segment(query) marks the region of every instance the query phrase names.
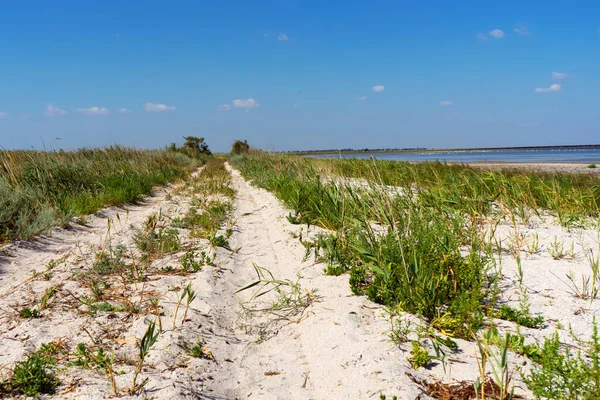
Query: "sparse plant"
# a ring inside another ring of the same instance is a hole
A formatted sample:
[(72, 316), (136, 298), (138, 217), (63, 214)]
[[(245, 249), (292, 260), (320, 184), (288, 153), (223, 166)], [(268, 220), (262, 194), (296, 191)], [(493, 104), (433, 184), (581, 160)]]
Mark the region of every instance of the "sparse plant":
[(388, 318), (390, 325), (390, 329), (389, 336), (391, 341), (395, 344), (399, 345), (404, 343), (409, 340), (409, 336), (414, 330), (411, 321), (408, 319), (400, 318), (396, 318), (396, 312), (394, 312), (388, 307)]
[(600, 289), (597, 285), (597, 279), (593, 276), (581, 274), (581, 283), (579, 284), (573, 272), (571, 271), (566, 275), (567, 279), (567, 284), (571, 292), (574, 296), (583, 300), (592, 300), (596, 298)]
[(487, 346), (488, 357), (490, 360), (494, 381), (499, 389), (498, 398), (502, 400), (511, 400), (514, 396), (514, 387), (512, 384), (512, 372), (509, 365), (508, 358), (508, 351), (510, 340), (510, 334), (507, 333), (504, 341), (497, 351), (488, 347)]
[(187, 315), (190, 305), (197, 295), (195, 291), (194, 291), (191, 286), (191, 282), (186, 286), (185, 291), (186, 305), (181, 323), (181, 328), (186, 320), (187, 316)]
[(197, 272), (201, 270), (202, 266), (202, 264), (201, 264), (195, 260), (195, 253), (193, 250), (189, 250), (191, 251), (186, 252), (182, 258), (182, 266), (181, 268), (183, 273), (192, 272)]
[(42, 311), (46, 309), (48, 305), (48, 303), (56, 293), (56, 289), (57, 289), (56, 285), (54, 285), (46, 289), (40, 301), (39, 310), (40, 311)]
[(51, 394), (55, 393), (58, 381), (53, 370), (56, 363), (56, 347), (51, 345), (42, 345), (40, 349), (28, 354), (25, 360), (15, 363), (13, 368), (11, 377), (5, 385), (9, 390), (19, 393), (20, 392), (28, 396), (37, 396), (41, 394)]
[(40, 318), (41, 314), (40, 316), (39, 310), (34, 308), (32, 309), (28, 307), (25, 307), (19, 311), (19, 315), (23, 318), (25, 319)]
[(564, 250), (564, 246), (563, 242), (560, 242), (556, 236), (555, 236), (553, 240), (550, 244), (550, 254), (553, 259), (558, 260), (563, 258), (567, 255), (566, 254)]
[(137, 385), (137, 378), (142, 369), (145, 359), (149, 352), (151, 348), (154, 344), (158, 338), (160, 332), (155, 332), (155, 322), (148, 322), (148, 327), (144, 335), (141, 340), (138, 340), (139, 359), (137, 363), (132, 382), (131, 390), (129, 391), (133, 394), (136, 393), (147, 383), (147, 379)]
[(422, 367), (426, 367), (431, 362), (432, 358), (428, 351), (424, 348), (418, 340), (413, 340), (412, 345), (411, 355), (408, 359), (413, 369), (418, 369)]
[(581, 349), (576, 354), (570, 351), (569, 347), (561, 345), (558, 334), (553, 334), (550, 338), (546, 338), (542, 347), (539, 362), (531, 371), (529, 375), (524, 376), (525, 382), (537, 398), (558, 399), (596, 399), (600, 391), (600, 338), (595, 318), (593, 322), (593, 331), (591, 339), (586, 342), (581, 342)]
[(540, 250), (539, 236), (537, 232), (534, 232), (531, 241), (525, 245), (525, 246), (527, 253), (532, 254), (537, 254)]
[(543, 316), (539, 315), (534, 317), (529, 313), (528, 309), (516, 309), (511, 307), (507, 305), (502, 305), (498, 311), (497, 317), (499, 318), (517, 323), (519, 325), (527, 327), (536, 329), (542, 327), (545, 321)]
[(198, 342), (194, 344), (191, 348), (185, 347), (186, 353), (190, 356), (195, 358), (199, 358), (208, 359), (215, 362), (215, 358), (206, 345), (199, 340)]

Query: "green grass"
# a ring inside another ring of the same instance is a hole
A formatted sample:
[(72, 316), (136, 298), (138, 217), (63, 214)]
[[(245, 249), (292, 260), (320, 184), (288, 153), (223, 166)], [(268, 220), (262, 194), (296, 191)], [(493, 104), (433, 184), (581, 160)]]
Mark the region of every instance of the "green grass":
[(594, 319), (592, 339), (588, 342), (580, 342), (580, 350), (575, 352), (561, 345), (557, 333), (546, 339), (539, 351), (538, 362), (529, 375), (525, 376), (525, 381), (538, 399), (600, 399), (600, 338), (598, 334), (598, 327)]
[[(271, 168), (277, 173), (279, 180), (269, 184), (278, 193), (286, 192), (287, 177), (332, 176), (363, 179), (369, 182), (400, 187), (410, 192), (416, 188), (426, 190), (430, 201), (444, 207), (476, 216), (486, 215), (492, 212), (494, 203), (504, 209), (525, 217), (525, 211), (546, 210), (557, 216), (564, 225), (578, 222), (585, 216), (596, 217), (600, 216), (600, 180), (596, 177), (585, 174), (569, 174), (551, 173), (516, 170), (489, 171), (465, 165), (449, 165), (438, 162), (411, 163), (380, 160), (338, 159), (315, 159), (276, 155), (237, 156), (231, 161), (244, 166), (243, 170), (261, 187), (265, 184), (260, 177), (266, 168)], [(298, 192), (296, 202), (305, 204), (308, 200)], [(292, 199), (283, 199), (286, 203)], [(324, 204), (329, 201), (325, 197)]]
[[(490, 267), (497, 250), (485, 237), (483, 228), (492, 221), (501, 220), (527, 222), (528, 218), (540, 212), (550, 212), (564, 226), (581, 225), (600, 215), (600, 180), (587, 175), (552, 174), (512, 170), (492, 172), (461, 165), (434, 163), (413, 164), (370, 160), (318, 160), (253, 152), (232, 157), (231, 162), (254, 185), (272, 191), (291, 211), (288, 220), (292, 223), (322, 226), (332, 231), (303, 241), (307, 258), (314, 254), (315, 261), (327, 262), (326, 272), (331, 274), (350, 273), (350, 284), (354, 294), (363, 294), (377, 302), (421, 316), (434, 328), (448, 335), (471, 339), (489, 322), (484, 316), (499, 317), (529, 328), (540, 328), (544, 323), (544, 317), (530, 315), (527, 310), (519, 310), (497, 304), (497, 277)], [(524, 335), (507, 335), (503, 340), (497, 333), (488, 335), (486, 345), (499, 346), (530, 358), (534, 363), (532, 372), (523, 378), (537, 398), (568, 399), (600, 399), (600, 341), (595, 323), (594, 334), (590, 342), (580, 342), (580, 351), (576, 354), (561, 345), (557, 335), (547, 338), (543, 346), (525, 343)], [(413, 342), (411, 362), (415, 368), (426, 365), (431, 358), (418, 342)], [(501, 371), (509, 371), (503, 358)], [(346, 178), (362, 179), (359, 184)]]
[[(437, 319), (447, 333), (463, 337), (470, 337), (470, 332), (479, 328), (482, 324), (484, 313), (484, 300), (491, 285), (484, 245), (474, 230), (469, 228), (469, 217), (445, 203), (439, 192), (425, 189), (417, 191), (408, 186), (403, 195), (389, 192), (385, 187), (372, 183), (364, 187), (324, 179), (319, 168), (310, 160), (267, 155), (238, 158), (237, 166), (245, 177), (252, 180), (257, 186), (270, 190), (292, 210), (291, 220), (320, 226), (336, 231), (336, 234), (319, 236), (312, 242), (304, 242), (309, 256), (313, 250), (317, 257), (328, 262), (327, 272), (337, 274), (349, 270), (352, 289), (356, 294), (364, 294), (377, 303), (400, 307), (404, 310), (424, 317), (429, 320)], [(460, 251), (466, 245), (470, 246), (470, 252), (465, 255)], [(445, 318), (438, 317), (447, 314)]]
[(15, 363), (9, 380), (0, 383), (0, 393), (5, 392), (14, 395), (23, 394), (27, 396), (37, 397), (42, 394), (51, 394), (55, 393), (58, 382), (54, 370), (56, 363), (56, 354), (58, 350), (54, 344), (50, 343), (42, 346), (37, 350), (28, 354), (24, 360)]
[(19, 239), (24, 239), (47, 230), (53, 226), (67, 224), (72, 216), (94, 213), (103, 207), (138, 202), (146, 195), (151, 193), (153, 185), (163, 184), (183, 178), (198, 165), (199, 160), (193, 160), (182, 153), (163, 150), (139, 150), (116, 146), (100, 149), (81, 149), (74, 151), (55, 151), (45, 152), (21, 150), (17, 151), (0, 150), (0, 241)]
[[(489, 217), (525, 220), (540, 211), (552, 212), (565, 225), (584, 222), (585, 217), (599, 215), (600, 188), (598, 179), (584, 175), (566, 175), (516, 171), (491, 172), (460, 165), (448, 165), (440, 163), (410, 163), (369, 160), (323, 160), (253, 152), (230, 159), (243, 175), (257, 186), (272, 191), (291, 211), (288, 220), (293, 223), (313, 224), (332, 230), (332, 234), (319, 236), (303, 243), (307, 249), (307, 257), (314, 252), (316, 259), (328, 263), (326, 272), (334, 275), (350, 271), (350, 283), (354, 293), (367, 295), (372, 300), (422, 316), (448, 334), (468, 338), (484, 325), (484, 315), (494, 313), (493, 287), (497, 277), (491, 272), (491, 262), (494, 255), (493, 244), (485, 241), (481, 228)], [(543, 322), (543, 318), (520, 315), (501, 309), (501, 317), (529, 327), (539, 327)], [(362, 179), (363, 183), (352, 181), (347, 178)]]

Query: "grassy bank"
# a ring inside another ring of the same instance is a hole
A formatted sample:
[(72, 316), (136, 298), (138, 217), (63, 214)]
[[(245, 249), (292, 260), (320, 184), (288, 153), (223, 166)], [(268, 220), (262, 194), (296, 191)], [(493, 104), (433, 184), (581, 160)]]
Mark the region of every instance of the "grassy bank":
[[(595, 319), (592, 325), (594, 333), (589, 341), (575, 339), (581, 348), (578, 354), (559, 342), (558, 334), (544, 338), (543, 342), (526, 344), (519, 328), (538, 329), (546, 326), (545, 316), (530, 314), (528, 293), (521, 268), (522, 237), (518, 227), (537, 223), (534, 217), (552, 215), (566, 228), (589, 225), (598, 230), (600, 192), (599, 179), (587, 176), (551, 174), (512, 170), (495, 172), (482, 171), (465, 166), (436, 163), (413, 164), (370, 160), (320, 160), (261, 153), (231, 159), (245, 178), (275, 194), (291, 211), (288, 218), (291, 223), (314, 224), (331, 230), (308, 239), (299, 236), (307, 250), (307, 255), (327, 264), (326, 272), (330, 274), (350, 273), (349, 281), (354, 293), (367, 295), (373, 301), (389, 306), (391, 312), (404, 311), (417, 315), (437, 332), (477, 342), (481, 359), (510, 350), (533, 361), (532, 371), (521, 376), (537, 398), (580, 398), (597, 398), (600, 372), (597, 352), (600, 348)], [(512, 289), (518, 289), (519, 305), (509, 306), (502, 297), (499, 284), (502, 279), (502, 254), (510, 254), (518, 265), (517, 278)], [(491, 361), (503, 375), (493, 379), (503, 395), (494, 398), (510, 398), (512, 372), (506, 362), (497, 358)], [(398, 342), (408, 341), (409, 326), (392, 323), (391, 338)], [(511, 226), (515, 237), (505, 246), (495, 232), (501, 223)], [(497, 318), (515, 323), (517, 332), (501, 337), (497, 330)], [(592, 281), (597, 282), (597, 262), (589, 248)], [(441, 345), (449, 345), (428, 330), (427, 337)], [(413, 358), (423, 352), (418, 341), (413, 341)], [(475, 384), (480, 399), (486, 398), (484, 386)], [(485, 381), (485, 367), (480, 364), (481, 382)]]
[(144, 196), (150, 194), (153, 186), (183, 178), (198, 165), (199, 161), (179, 152), (160, 150), (141, 150), (115, 146), (102, 149), (82, 149), (74, 151), (54, 151), (50, 152), (28, 151), (0, 151), (0, 241), (19, 239), (23, 239), (44, 231), (53, 226), (64, 224), (73, 216), (93, 213), (102, 207), (137, 202)]
[(500, 171), (487, 171), (463, 165), (449, 165), (438, 162), (413, 163), (378, 160), (341, 159), (343, 160), (307, 160), (307, 162), (323, 173), (353, 178), (360, 178), (386, 185), (405, 187), (419, 187), (434, 191), (449, 204), (454, 207), (470, 213), (477, 212), (483, 214), (489, 211), (489, 207), (492, 202), (517, 210), (524, 217), (527, 208), (530, 211), (547, 210), (558, 216), (564, 225), (576, 222), (583, 217), (598, 217), (600, 213), (600, 181), (595, 177), (583, 174), (561, 174), (508, 169)]
[(503, 318), (510, 314), (527, 323), (529, 316), (499, 308), (495, 301), (498, 291), (494, 257), (500, 249), (492, 239), (495, 227), (500, 220), (526, 222), (539, 212), (548, 212), (555, 215), (563, 225), (582, 224), (599, 215), (600, 191), (597, 179), (584, 176), (568, 176), (513, 171), (487, 172), (463, 166), (429, 163), (414, 164), (369, 160), (320, 160), (260, 153), (232, 160), (246, 178), (251, 179), (255, 185), (270, 190), (293, 211), (289, 216), (290, 222), (314, 224), (335, 231), (333, 235), (323, 235), (311, 243), (305, 243), (309, 251), (329, 263), (328, 273), (350, 272), (353, 292), (368, 295), (372, 300), (423, 316), (435, 326), (451, 334), (468, 338), (482, 326), (485, 315)]
[[(331, 179), (344, 171), (336, 168), (335, 161), (320, 161), (270, 155), (250, 156), (236, 163), (243, 175), (259, 186), (271, 191), (293, 210), (289, 217), (291, 222), (315, 224), (338, 232), (331, 235), (323, 235), (313, 242), (304, 244), (308, 250), (329, 263), (328, 272), (335, 274), (350, 271), (350, 282), (355, 293), (368, 295), (372, 300), (423, 316), (447, 332), (466, 338), (481, 326), (485, 312), (490, 311), (483, 300), (490, 297), (495, 278), (487, 274), (489, 266), (488, 256), (492, 249), (483, 242), (468, 215), (459, 212), (445, 201), (440, 193), (423, 187), (417, 191), (410, 182), (398, 192), (372, 181), (364, 185), (358, 185), (350, 181)], [(373, 180), (381, 170), (376, 166), (370, 168)], [(464, 251), (465, 246), (469, 248), (467, 255)]]

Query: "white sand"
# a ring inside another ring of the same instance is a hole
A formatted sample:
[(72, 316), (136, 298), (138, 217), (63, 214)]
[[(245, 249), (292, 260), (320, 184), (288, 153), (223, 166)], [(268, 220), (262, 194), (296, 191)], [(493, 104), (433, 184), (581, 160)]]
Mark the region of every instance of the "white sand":
[[(151, 351), (139, 381), (148, 378), (144, 396), (155, 398), (261, 399), (378, 399), (381, 393), (401, 399), (416, 399), (423, 391), (406, 374), (446, 380), (474, 380), (478, 375), (475, 343), (458, 340), (460, 352), (451, 355), (445, 372), (439, 362), (429, 370), (413, 371), (409, 366), (410, 342), (397, 347), (388, 340), (389, 325), (383, 308), (351, 293), (347, 275), (336, 277), (323, 275), (324, 265), (302, 260), (306, 250), (295, 236), (302, 228), (287, 221), (288, 212), (271, 193), (253, 187), (233, 171), (232, 185), (236, 192), (233, 215), (235, 223), (230, 245), (234, 252), (223, 249), (209, 249), (206, 240), (192, 239), (181, 229), (182, 244), (217, 253), (217, 267), (206, 266), (198, 274), (154, 276), (144, 287), (146, 294), (151, 290), (161, 298), (163, 330)], [(122, 359), (136, 360), (135, 338), (140, 338), (145, 330), (144, 318), (153, 316), (101, 313), (91, 318), (69, 293), (79, 296), (90, 292), (73, 279), (74, 272), (91, 268), (95, 254), (109, 239), (114, 244), (120, 241), (133, 249), (131, 226), (140, 227), (148, 215), (160, 211), (170, 216), (182, 215), (190, 204), (184, 193), (167, 200), (163, 192), (148, 199), (145, 204), (124, 210), (112, 209), (93, 219), (90, 228), (60, 229), (30, 241), (10, 244), (5, 250), (11, 257), (0, 257), (0, 364), (8, 368), (45, 342), (63, 340), (72, 352), (79, 342), (90, 344), (106, 336), (103, 345)], [(568, 334), (568, 324), (583, 338), (590, 338), (592, 317), (599, 312), (598, 302), (574, 298), (565, 282), (565, 273), (590, 274), (585, 255), (592, 251), (598, 256), (598, 230), (589, 228), (571, 231), (558, 227), (550, 217), (529, 227), (516, 226), (530, 240), (534, 231), (539, 234), (540, 251), (532, 255), (521, 253), (524, 276), (532, 312), (546, 316), (548, 327), (539, 330), (520, 328), (529, 340), (540, 339), (558, 329), (563, 340), (574, 345)], [(249, 299), (252, 291), (235, 292), (256, 279), (253, 262), (267, 269), (278, 279), (299, 280), (303, 289), (316, 291), (317, 299), (301, 314), (279, 321), (270, 313), (243, 314), (242, 303)], [(72, 367), (59, 371), (60, 384), (58, 398), (104, 398), (112, 396), (109, 381), (102, 372)], [(172, 330), (171, 321), (177, 295), (169, 289), (184, 287), (190, 281), (198, 293), (182, 329)], [(517, 305), (516, 263), (509, 253), (501, 255), (504, 278), (502, 298), (513, 305)], [(36, 306), (45, 289), (58, 284), (57, 295), (39, 319), (24, 320), (18, 316), (18, 309)], [(186, 356), (183, 346), (201, 340), (217, 361)], [(555, 238), (563, 243), (567, 252), (575, 242), (575, 257), (553, 260), (549, 253), (551, 243)], [(126, 388), (131, 381), (133, 365), (116, 365), (118, 387)], [(508, 248), (514, 226), (500, 225), (497, 235)], [(156, 265), (177, 265), (183, 252), (155, 261)], [(511, 367), (529, 368), (530, 361), (513, 354)], [(529, 398), (530, 394), (515, 372), (516, 392)], [(142, 284), (123, 290), (123, 296), (139, 296)], [(67, 257), (44, 278), (47, 263)], [(506, 331), (515, 331), (515, 324), (499, 320)], [(108, 217), (113, 223), (108, 236)], [(32, 279), (32, 271), (43, 273)]]

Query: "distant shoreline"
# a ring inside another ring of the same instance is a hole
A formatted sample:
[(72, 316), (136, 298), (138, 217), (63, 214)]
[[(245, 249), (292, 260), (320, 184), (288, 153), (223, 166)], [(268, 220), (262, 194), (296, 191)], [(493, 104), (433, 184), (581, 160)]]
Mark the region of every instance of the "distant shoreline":
[(498, 151), (525, 151), (548, 150), (591, 150), (600, 149), (600, 144), (590, 144), (588, 145), (571, 145), (549, 146), (529, 146), (507, 147), (464, 148), (443, 148), (439, 149), (427, 148), (385, 148), (371, 149), (367, 148), (361, 149), (332, 149), (292, 151), (282, 152), (283, 153), (298, 155), (345, 154), (383, 153), (429, 153), (452, 152), (475, 152)]

